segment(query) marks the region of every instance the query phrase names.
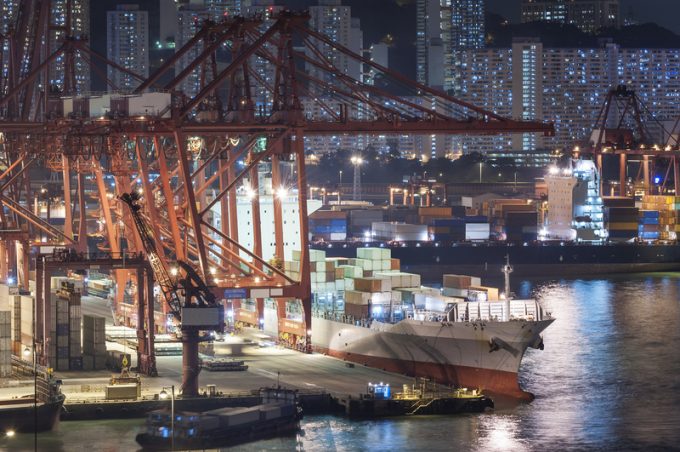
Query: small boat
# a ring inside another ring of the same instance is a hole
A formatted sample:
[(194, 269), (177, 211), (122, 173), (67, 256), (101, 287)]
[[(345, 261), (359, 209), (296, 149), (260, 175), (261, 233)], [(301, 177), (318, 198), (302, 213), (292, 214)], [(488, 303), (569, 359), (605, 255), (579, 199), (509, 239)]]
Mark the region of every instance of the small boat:
[(65, 397), (61, 390), (61, 380), (54, 379), (51, 374), (39, 371), (36, 381), (37, 393), (37, 399), (32, 395), (10, 399), (0, 400), (0, 432), (20, 432), (24, 433), (48, 431), (53, 429), (57, 423), (64, 403)]
[(202, 412), (175, 412), (174, 416), (167, 410), (158, 410), (151, 413), (147, 418), (145, 431), (137, 435), (136, 440), (145, 450), (194, 449), (203, 449), (230, 446), (273, 437), (293, 434), (299, 430), (299, 421), (302, 417), (302, 411), (297, 402), (297, 391), (279, 388), (264, 388), (260, 390), (261, 404), (249, 407), (224, 408)]
[(368, 392), (357, 397), (349, 397), (345, 399), (340, 399), (340, 404), (345, 408), (345, 414), (351, 417), (368, 418), (375, 417), (454, 414), (465, 413), (482, 412), (489, 408), (494, 408), (494, 402), (477, 389), (458, 388), (444, 391), (428, 388), (428, 383), (424, 378), (418, 386), (403, 385), (403, 392), (392, 394), (390, 384), (381, 383), (368, 383)]

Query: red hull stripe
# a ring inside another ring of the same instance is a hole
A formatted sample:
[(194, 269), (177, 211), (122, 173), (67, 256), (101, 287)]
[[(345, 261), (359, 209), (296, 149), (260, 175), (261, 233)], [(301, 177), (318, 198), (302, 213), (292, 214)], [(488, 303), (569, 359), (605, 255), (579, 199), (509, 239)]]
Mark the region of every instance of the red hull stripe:
[(516, 373), (510, 372), (464, 366), (440, 364), (423, 362), (410, 362), (385, 358), (369, 356), (337, 351), (316, 347), (316, 351), (341, 359), (364, 365), (368, 367), (381, 369), (390, 372), (431, 379), (439, 383), (453, 385), (458, 387), (481, 388), (485, 393), (525, 400), (533, 400), (533, 394), (522, 390), (519, 385)]

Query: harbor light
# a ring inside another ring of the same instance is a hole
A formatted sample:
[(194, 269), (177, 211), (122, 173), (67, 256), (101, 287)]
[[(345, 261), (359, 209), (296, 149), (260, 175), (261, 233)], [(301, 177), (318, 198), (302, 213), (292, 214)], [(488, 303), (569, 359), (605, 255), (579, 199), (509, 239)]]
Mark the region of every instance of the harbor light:
[(279, 199), (283, 199), (287, 198), (288, 194), (288, 190), (284, 187), (280, 187), (276, 192), (276, 194)]
[(16, 432), (13, 430), (7, 430), (6, 432), (6, 436), (9, 438), (11, 438), (15, 436)]

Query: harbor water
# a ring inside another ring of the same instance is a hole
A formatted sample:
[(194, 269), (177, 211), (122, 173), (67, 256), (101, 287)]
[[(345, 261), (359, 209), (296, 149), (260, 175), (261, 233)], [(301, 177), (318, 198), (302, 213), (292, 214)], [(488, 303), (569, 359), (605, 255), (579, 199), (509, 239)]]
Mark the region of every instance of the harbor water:
[[(307, 416), (302, 423), (302, 432), (297, 436), (262, 441), (238, 447), (234, 450), (402, 451), (445, 450), (466, 451), (625, 450), (680, 450), (680, 273), (657, 273), (568, 280), (515, 280), (513, 286), (519, 297), (538, 296), (558, 320), (544, 333), (545, 351), (529, 350), (523, 362), (520, 379), (523, 387), (536, 395), (534, 402), (515, 406), (504, 406), (484, 414), (355, 421), (333, 416)], [(39, 435), (39, 451), (138, 451), (134, 438), (143, 420), (63, 422), (58, 431)], [(0, 451), (34, 450), (32, 434), (0, 439)]]

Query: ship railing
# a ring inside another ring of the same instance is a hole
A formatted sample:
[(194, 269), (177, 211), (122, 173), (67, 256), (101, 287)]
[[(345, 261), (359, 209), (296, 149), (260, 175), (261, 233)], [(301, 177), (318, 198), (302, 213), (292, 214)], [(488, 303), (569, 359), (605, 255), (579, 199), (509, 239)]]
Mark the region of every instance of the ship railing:
[(447, 322), (447, 313), (439, 311), (425, 310), (416, 310), (413, 314), (408, 316), (409, 319), (432, 322)]

